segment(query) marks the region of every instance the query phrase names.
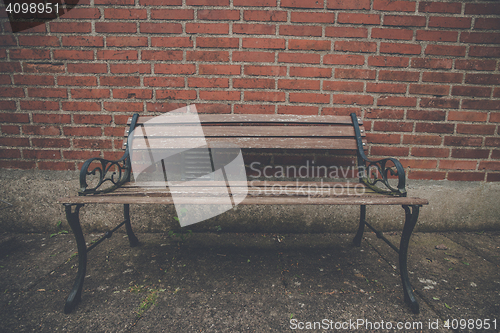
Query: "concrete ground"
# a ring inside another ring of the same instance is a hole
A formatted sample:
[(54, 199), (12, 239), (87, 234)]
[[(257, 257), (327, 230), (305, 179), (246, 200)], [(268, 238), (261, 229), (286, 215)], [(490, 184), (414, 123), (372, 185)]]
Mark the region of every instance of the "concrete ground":
[[(90, 252), (82, 301), (72, 314), (63, 314), (64, 301), (72, 285), (77, 268), (76, 246), (72, 234), (0, 234), (0, 332), (9, 332), (279, 332), (315, 328), (307, 331), (382, 331), (421, 332), (450, 332), (443, 326), (448, 319), (455, 332), (478, 331), (489, 325), (491, 333), (500, 331), (500, 232), (458, 233), (414, 233), (409, 250), (410, 277), (420, 305), (421, 313), (414, 315), (403, 302), (396, 253), (368, 231), (360, 249), (351, 245), (352, 234), (247, 234), (226, 233), (222, 230), (213, 233), (157, 234), (138, 234), (141, 245), (130, 249), (126, 235), (117, 233)], [(397, 242), (399, 233), (387, 233), (387, 237)], [(98, 235), (86, 234), (87, 242), (97, 239)]]

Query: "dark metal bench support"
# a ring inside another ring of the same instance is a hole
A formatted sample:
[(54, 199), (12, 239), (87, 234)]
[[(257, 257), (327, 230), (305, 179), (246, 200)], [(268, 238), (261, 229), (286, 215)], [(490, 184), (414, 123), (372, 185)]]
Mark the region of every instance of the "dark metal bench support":
[(360, 247), (364, 231), (364, 227), (366, 223), (366, 205), (361, 205), (360, 208), (360, 220), (358, 230), (353, 240), (354, 245), (358, 247)]
[[(71, 313), (80, 300), (86, 271), (87, 259), (87, 253), (89, 252), (107, 238), (110, 238), (114, 232), (122, 226), (125, 225), (129, 241), (131, 247), (137, 246), (139, 242), (132, 230), (130, 221), (129, 204), (124, 204), (124, 221), (111, 230), (106, 232), (100, 239), (94, 242), (91, 246), (87, 247), (80, 224), (79, 217), (79, 211), (83, 204), (78, 204), (74, 205), (70, 204), (64, 204), (68, 222), (75, 236), (78, 252), (79, 264), (76, 278), (73, 286), (67, 298), (64, 310), (66, 314)], [(74, 212), (72, 212), (72, 206), (76, 206)]]

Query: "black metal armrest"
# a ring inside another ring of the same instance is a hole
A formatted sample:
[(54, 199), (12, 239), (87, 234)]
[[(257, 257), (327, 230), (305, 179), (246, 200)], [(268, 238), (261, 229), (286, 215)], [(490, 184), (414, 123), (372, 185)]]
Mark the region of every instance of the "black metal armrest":
[[(351, 113), (351, 117), (353, 124), (357, 141), (358, 152), (358, 169), (360, 181), (376, 192), (379, 193), (390, 194), (398, 196), (406, 196), (406, 180), (405, 171), (401, 163), (396, 158), (387, 158), (375, 161), (368, 159), (364, 153), (362, 140), (357, 117), (355, 113)], [(388, 182), (389, 173), (392, 176), (397, 176), (398, 180), (397, 189)], [(375, 185), (380, 182), (384, 185), (386, 189), (381, 188)]]
[[(112, 192), (128, 181), (130, 181), (131, 169), (130, 156), (129, 149), (132, 139), (130, 135), (136, 126), (137, 120), (139, 115), (136, 112), (133, 116), (129, 131), (129, 137), (127, 147), (123, 156), (118, 160), (113, 161), (97, 157), (89, 159), (83, 164), (80, 174), (80, 186), (79, 195), (106, 193)], [(97, 184), (90, 188), (87, 182), (87, 176), (96, 176), (98, 173)], [(89, 170), (92, 164), (97, 162), (101, 164)], [(110, 186), (106, 187), (109, 183)]]

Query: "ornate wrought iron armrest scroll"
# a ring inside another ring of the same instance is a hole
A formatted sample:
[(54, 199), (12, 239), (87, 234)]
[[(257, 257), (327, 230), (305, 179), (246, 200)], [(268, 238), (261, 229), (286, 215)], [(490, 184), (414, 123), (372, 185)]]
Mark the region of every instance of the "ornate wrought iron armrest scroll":
[[(351, 116), (356, 136), (358, 151), (358, 170), (360, 174), (360, 181), (366, 185), (371, 189), (378, 193), (389, 194), (397, 196), (406, 196), (406, 181), (404, 168), (398, 160), (393, 158), (387, 158), (375, 161), (368, 159), (364, 153), (362, 140), (357, 117), (355, 113), (352, 113)], [(395, 187), (389, 183), (389, 176), (398, 176), (398, 182), (397, 187)], [(385, 189), (376, 185), (380, 182), (385, 186)]]
[[(130, 180), (131, 171), (130, 154), (129, 149), (131, 141), (131, 137), (128, 141), (124, 155), (118, 160), (112, 161), (97, 157), (89, 159), (83, 164), (80, 174), (80, 187), (79, 194), (80, 196), (91, 194), (108, 193), (114, 191), (126, 182)], [(137, 123), (138, 114), (134, 114), (132, 120), (129, 130), (129, 135), (131, 134)], [(89, 188), (87, 181), (87, 176), (97, 176), (97, 184), (93, 185)]]

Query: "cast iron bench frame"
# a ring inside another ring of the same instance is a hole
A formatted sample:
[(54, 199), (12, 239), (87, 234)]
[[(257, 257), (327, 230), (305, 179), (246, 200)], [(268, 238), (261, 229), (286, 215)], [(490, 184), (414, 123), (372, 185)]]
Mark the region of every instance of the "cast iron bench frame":
[[(420, 207), (429, 203), (424, 199), (407, 197), (405, 171), (400, 162), (393, 158), (385, 158), (374, 162), (365, 156), (366, 143), (364, 139), (365, 133), (361, 120), (353, 113), (349, 116), (311, 116), (275, 115), (199, 115), (201, 123), (206, 126), (215, 126), (207, 140), (237, 140), (236, 144), (241, 148), (262, 149), (266, 148), (301, 149), (356, 150), (358, 168), (365, 170), (374, 169), (379, 172), (365, 172), (361, 174), (358, 185), (365, 186), (367, 193), (363, 195), (331, 196), (311, 197), (306, 202), (302, 196), (266, 196), (250, 195), (240, 204), (289, 205), (294, 204), (331, 205), (360, 205), (360, 217), (358, 229), (353, 241), (354, 245), (360, 247), (365, 225), (399, 254), (399, 266), (405, 303), (409, 305), (413, 313), (419, 313), (419, 306), (414, 294), (409, 280), (407, 266), (407, 256), (410, 237), (417, 221)], [(64, 206), (68, 222), (75, 236), (78, 251), (79, 265), (74, 284), (66, 301), (64, 312), (69, 314), (81, 299), (83, 284), (86, 272), (87, 253), (125, 224), (130, 246), (136, 246), (139, 242), (132, 230), (130, 218), (130, 204), (174, 204), (166, 188), (162, 196), (148, 196), (147, 190), (136, 186), (131, 191), (131, 166), (129, 146), (124, 140), (125, 154), (118, 160), (112, 161), (101, 158), (91, 158), (84, 163), (81, 170), (79, 196), (58, 199)], [(86, 204), (96, 203), (124, 204), (124, 221), (107, 233), (87, 248), (80, 224), (79, 211)], [(366, 205), (401, 205), (405, 213), (405, 220), (399, 247), (395, 246), (370, 224), (366, 220)], [(129, 120), (125, 136), (151, 118), (135, 114)], [(98, 183), (90, 189), (87, 183), (87, 176), (98, 174)], [(397, 187), (392, 186), (388, 180), (392, 177), (397, 179)], [(238, 128), (238, 132), (227, 126), (244, 126)], [(252, 134), (248, 134), (249, 125), (254, 125), (250, 129)], [(275, 183), (271, 183), (258, 186), (268, 186)], [(125, 196), (121, 191), (128, 191)], [(378, 183), (384, 186), (379, 188)], [(276, 126), (271, 128), (266, 125)]]

